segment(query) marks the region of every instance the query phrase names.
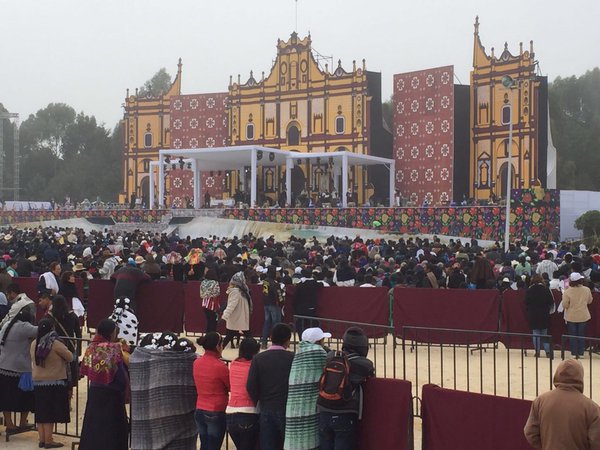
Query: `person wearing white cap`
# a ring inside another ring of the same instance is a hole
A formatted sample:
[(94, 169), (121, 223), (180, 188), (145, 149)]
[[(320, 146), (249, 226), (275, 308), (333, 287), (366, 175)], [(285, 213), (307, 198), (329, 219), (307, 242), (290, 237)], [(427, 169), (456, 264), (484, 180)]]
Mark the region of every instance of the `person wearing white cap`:
[(319, 381), (326, 363), (327, 351), (323, 348), (324, 340), (333, 336), (317, 327), (305, 329), (293, 360), (289, 378), (289, 387), (286, 408), (286, 420), (284, 450), (309, 450), (319, 448), (319, 415), (316, 408), (317, 401), (319, 394)]
[(593, 297), (590, 289), (583, 285), (584, 279), (583, 275), (577, 272), (572, 272), (569, 277), (569, 289), (565, 290), (562, 300), (564, 311), (564, 316), (567, 323), (568, 334), (573, 337), (570, 338), (570, 348), (572, 356), (578, 358), (583, 357), (585, 348), (585, 332), (587, 323), (591, 318), (588, 305), (592, 303)]

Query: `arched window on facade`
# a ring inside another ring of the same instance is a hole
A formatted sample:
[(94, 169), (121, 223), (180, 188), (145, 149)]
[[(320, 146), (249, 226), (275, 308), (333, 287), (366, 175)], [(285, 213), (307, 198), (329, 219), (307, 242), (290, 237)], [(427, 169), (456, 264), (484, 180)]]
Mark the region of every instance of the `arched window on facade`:
[(335, 128), (336, 134), (343, 134), (345, 131), (345, 120), (344, 116), (340, 115), (338, 115), (335, 120)]
[(511, 106), (509, 105), (504, 105), (502, 109), (502, 124), (504, 125), (508, 125), (511, 121)]
[(145, 148), (149, 148), (152, 147), (153, 138), (151, 132), (146, 132), (144, 135), (144, 146)]
[(291, 125), (288, 127), (287, 134), (287, 144), (291, 146), (292, 145), (299, 145), (300, 143), (300, 131), (297, 125)]
[(246, 128), (246, 139), (249, 140), (254, 140), (254, 125), (255, 124), (249, 123)]

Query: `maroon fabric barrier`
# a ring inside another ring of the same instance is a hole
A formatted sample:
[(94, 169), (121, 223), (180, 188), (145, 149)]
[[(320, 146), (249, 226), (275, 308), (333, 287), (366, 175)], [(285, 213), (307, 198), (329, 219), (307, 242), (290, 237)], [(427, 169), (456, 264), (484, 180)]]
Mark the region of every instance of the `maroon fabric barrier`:
[[(321, 288), (318, 295), (317, 317), (323, 318), (377, 325), (389, 326), (389, 309), (388, 288), (336, 287)], [(334, 337), (341, 338), (349, 325), (325, 321), (320, 325), (332, 333)], [(387, 329), (364, 326), (362, 328), (369, 337), (384, 337), (387, 333)]]
[[(185, 321), (185, 330), (188, 332), (205, 333), (206, 329), (206, 320), (199, 294), (200, 282), (195, 281), (184, 284)], [(253, 304), (253, 310), (250, 322), (250, 329), (253, 336), (261, 336), (264, 322), (264, 307), (262, 297), (262, 285), (249, 285)], [(227, 305), (227, 283), (220, 283), (221, 291), (220, 302), (222, 309)], [(225, 322), (219, 321), (218, 329), (221, 333), (225, 333)]]
[(525, 439), (523, 429), (528, 417), (531, 405), (531, 401), (444, 389), (432, 384), (423, 386), (422, 393), (422, 410), (423, 450), (446, 450), (450, 449), (473, 450), (531, 450), (532, 448)]
[(471, 344), (497, 341), (497, 333), (485, 333), (429, 332), (425, 330), (408, 330), (403, 335), (403, 327), (408, 326), (420, 327), (486, 331), (498, 331), (499, 301), (498, 290), (484, 290), (396, 288), (394, 291), (393, 322), (396, 334), (420, 342), (455, 344)]
[[(171, 331), (177, 333), (183, 332), (184, 303), (183, 287), (182, 283), (170, 281), (156, 281), (141, 285), (136, 297), (137, 313), (140, 325), (139, 332), (152, 332)], [(99, 321), (109, 316), (112, 312), (114, 304), (113, 296), (114, 284), (108, 280), (91, 280), (89, 287), (88, 312), (88, 326), (94, 329)]]
[[(348, 288), (330, 287), (319, 290), (317, 317), (373, 324), (387, 325), (388, 315), (388, 300), (386, 288)], [(199, 296), (199, 282), (190, 282), (185, 285), (185, 329), (189, 332), (205, 332), (206, 323)], [(251, 316), (251, 331), (254, 336), (261, 336), (264, 323), (264, 310), (262, 290), (262, 285), (249, 285), (253, 302), (253, 312)], [(293, 300), (295, 290), (294, 286), (287, 286), (285, 305), (283, 309), (285, 323), (293, 323)], [(323, 326), (336, 337), (342, 337), (348, 325), (323, 321)], [(374, 328), (365, 327), (364, 331), (371, 337), (380, 337), (385, 335), (385, 331)], [(227, 300), (226, 288), (228, 284), (221, 284), (221, 306), (225, 307)], [(220, 321), (219, 328), (224, 332), (224, 324)]]
[(113, 297), (114, 289), (114, 283), (108, 280), (90, 280), (89, 283), (88, 297), (87, 314), (87, 326), (94, 329), (100, 321), (106, 318), (112, 313), (114, 306), (114, 301)]
[(368, 380), (365, 386), (363, 417), (359, 424), (358, 448), (362, 450), (407, 450), (412, 449), (413, 425), (411, 383), (403, 380), (373, 378)]
[[(515, 291), (512, 290), (504, 292), (502, 300), (502, 312), (501, 331), (506, 332), (532, 334), (528, 324), (525, 303), (525, 290), (519, 290)], [(600, 293), (594, 291), (593, 296), (594, 300), (589, 307), (591, 318), (586, 329), (586, 335), (589, 337), (596, 337), (600, 336)], [(556, 313), (550, 315), (550, 324), (548, 332), (552, 337), (552, 342), (555, 348), (559, 348), (562, 344), (562, 335), (567, 333), (567, 328), (564, 319), (563, 313)], [(531, 339), (511, 336), (501, 336), (499, 340), (508, 348), (533, 348)], [(554, 290), (553, 293), (557, 308), (562, 298), (560, 291)]]

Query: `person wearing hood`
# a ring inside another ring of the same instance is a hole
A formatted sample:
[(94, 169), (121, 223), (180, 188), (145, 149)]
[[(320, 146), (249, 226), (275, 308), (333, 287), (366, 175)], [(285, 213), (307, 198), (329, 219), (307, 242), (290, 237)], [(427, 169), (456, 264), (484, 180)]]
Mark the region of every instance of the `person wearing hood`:
[(553, 381), (555, 389), (539, 396), (533, 401), (528, 419), (524, 428), (524, 434), (528, 442), (536, 449), (549, 450), (557, 449), (564, 450), (600, 450), (600, 407), (590, 399), (583, 395), (584, 368), (578, 360), (569, 359), (560, 363), (556, 370)]
[[(352, 450), (357, 447), (356, 438), (358, 427), (358, 422), (362, 417), (363, 393), (362, 387), (366, 380), (374, 375), (374, 365), (367, 357), (369, 347), (368, 338), (362, 329), (357, 327), (349, 327), (343, 336), (342, 351), (346, 355), (349, 365), (349, 380), (352, 392), (348, 399), (344, 398), (337, 400), (329, 400), (319, 395), (317, 402), (317, 408), (320, 415), (319, 434), (321, 450), (347, 449)], [(336, 351), (331, 351), (327, 356), (327, 363), (336, 356)]]

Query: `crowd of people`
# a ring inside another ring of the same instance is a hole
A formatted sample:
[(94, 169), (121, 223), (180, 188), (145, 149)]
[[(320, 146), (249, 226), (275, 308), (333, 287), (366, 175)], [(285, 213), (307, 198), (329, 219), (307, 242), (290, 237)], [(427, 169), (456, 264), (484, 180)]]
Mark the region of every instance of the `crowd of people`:
[[(53, 228), (8, 229), (0, 233), (0, 403), (8, 435), (32, 430), (27, 414), (34, 411), (41, 449), (61, 446), (52, 438), (53, 424), (69, 422), (71, 392), (82, 374), (91, 379), (80, 449), (100, 448), (102, 429), (94, 425), (107, 419), (117, 431), (112, 448), (127, 448), (128, 361), (139, 344), (142, 348), (196, 351), (191, 342), (173, 335), (138, 338), (137, 289), (143, 283), (161, 279), (200, 281), (199, 297), (207, 317), (207, 332), (197, 343), (205, 350), (190, 370), (197, 388), (195, 420), (202, 449), (220, 448), (226, 429), (238, 448), (253, 448), (259, 439), (262, 448), (311, 449), (353, 448), (362, 399), (360, 386), (374, 371), (367, 357), (367, 339), (361, 329), (350, 328), (344, 336), (342, 352), (328, 352), (323, 346), (327, 337), (316, 321), (298, 322), (294, 327), (301, 339), (295, 354), (287, 351), (293, 330), (281, 321), (287, 285), (295, 285), (294, 308), (297, 315), (316, 317), (316, 291), (331, 286), (387, 287), (404, 286), (435, 289), (526, 289), (525, 300), (537, 357), (543, 347), (548, 357), (553, 356), (542, 336), (547, 335), (549, 316), (556, 308), (551, 289), (563, 291), (561, 304), (572, 340), (570, 349), (574, 358), (583, 357), (585, 327), (590, 318), (588, 306), (600, 280), (600, 256), (597, 248), (535, 240), (515, 241), (505, 253), (498, 243), (484, 248), (474, 239), (468, 241), (412, 238), (395, 240), (330, 237), (322, 240), (291, 237), (285, 241), (248, 235), (238, 237), (186, 237), (138, 231), (122, 233)], [(113, 280), (115, 305), (112, 315), (101, 323), (81, 362), (81, 325), (85, 319), (87, 283), (94, 278)], [(266, 323), (259, 342), (249, 334), (253, 305), (250, 284), (261, 284)], [(38, 277), (38, 306), (18, 288), (19, 277)], [(239, 345), (239, 357), (228, 367), (221, 360), (223, 347)], [(228, 283), (226, 304), (220, 304), (220, 283)], [(215, 332), (220, 318), (226, 323), (225, 337)], [(12, 412), (21, 412), (18, 425), (12, 418)], [(83, 290), (76, 290), (79, 277)]]

